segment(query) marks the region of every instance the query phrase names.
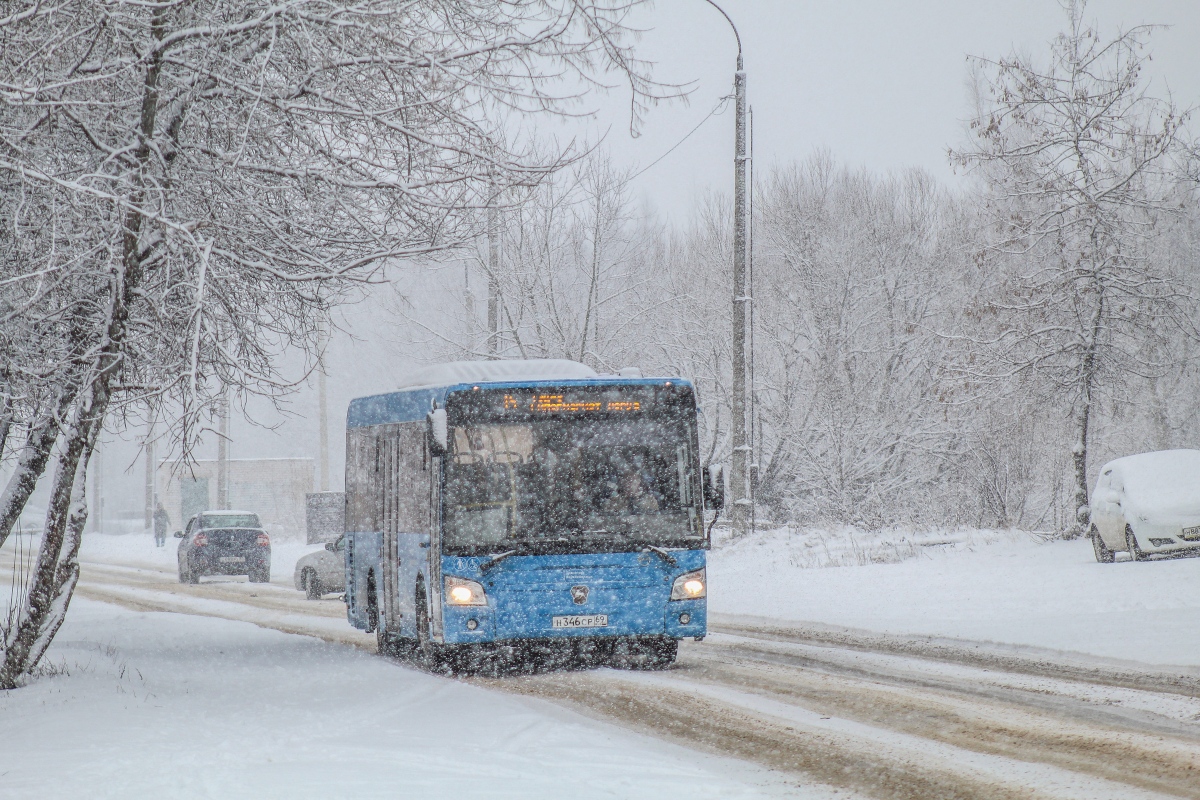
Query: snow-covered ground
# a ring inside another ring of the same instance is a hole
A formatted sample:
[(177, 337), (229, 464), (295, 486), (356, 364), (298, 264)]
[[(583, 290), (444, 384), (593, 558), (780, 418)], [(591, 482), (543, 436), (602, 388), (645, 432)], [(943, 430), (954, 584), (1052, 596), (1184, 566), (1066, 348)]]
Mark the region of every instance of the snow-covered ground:
[[(310, 607), (290, 585), (295, 560), (319, 546), (275, 543), (272, 587), (240, 586), (231, 578), (198, 594), (173, 585), (176, 541), (156, 549), (149, 535), (87, 535), (83, 550), (85, 584), (94, 592), (129, 578), (119, 596), (181, 613), (140, 613), (78, 596), (46, 662), (51, 673), (14, 692), (0, 693), (0, 717), (6, 730), (21, 730), (0, 749), (0, 797), (441, 797), (462, 794), (492, 797), (831, 797), (835, 790), (741, 762), (685, 749), (565, 710), (551, 702), (433, 676), (355, 648), (271, 629), (339, 632), (346, 624), (324, 604), (310, 604), (315, 617), (288, 628), (292, 596), (302, 610)], [(718, 543), (709, 557), (710, 605), (715, 620), (740, 615), (875, 631), (1022, 645), (1154, 665), (1200, 666), (1200, 558), (1097, 565), (1087, 541), (1050, 542), (1019, 532), (936, 532), (855, 536), (851, 531), (801, 532), (781, 530)], [(716, 658), (725, 637), (715, 637), (697, 657)], [(1085, 685), (1085, 692), (1123, 691)]]
[(864, 537), (855, 543), (848, 534), (778, 530), (718, 544), (709, 558), (710, 608), (712, 612), (821, 623), (886, 633), (930, 635), (1024, 645), (1159, 665), (1200, 666), (1200, 558), (1194, 558), (1097, 564), (1088, 539), (1049, 542), (1022, 532), (968, 532)]
[(518, 797), (522, 798), (829, 797), (834, 793), (819, 786), (803, 790), (765, 769), (688, 750), (582, 717), (541, 700), (514, 696), (423, 673), (355, 649), (233, 621), (179, 614), (134, 612), (77, 597), (47, 661), (49, 667), (66, 671), (0, 696), (5, 743), (0, 749), (0, 798), (371, 798)]

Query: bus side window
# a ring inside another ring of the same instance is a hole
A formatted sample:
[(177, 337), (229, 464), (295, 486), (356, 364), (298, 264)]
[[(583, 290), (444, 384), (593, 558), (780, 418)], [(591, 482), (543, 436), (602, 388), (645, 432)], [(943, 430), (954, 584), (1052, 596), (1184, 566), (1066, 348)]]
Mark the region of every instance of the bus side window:
[(427, 440), (425, 422), (415, 424), (408, 423), (398, 426), (396, 435), (397, 451), (397, 522), (399, 532), (408, 533), (424, 532), (428, 528), (427, 509), (430, 501), (427, 471)]
[(362, 532), (376, 530), (374, 508), (375, 495), (373, 489), (374, 440), (371, 428), (353, 428), (348, 431), (347, 445), (346, 492), (346, 530)]
[(692, 506), (692, 485), (689, 479), (691, 463), (687, 445), (679, 445), (676, 449), (676, 477), (679, 489), (681, 507), (686, 508)]

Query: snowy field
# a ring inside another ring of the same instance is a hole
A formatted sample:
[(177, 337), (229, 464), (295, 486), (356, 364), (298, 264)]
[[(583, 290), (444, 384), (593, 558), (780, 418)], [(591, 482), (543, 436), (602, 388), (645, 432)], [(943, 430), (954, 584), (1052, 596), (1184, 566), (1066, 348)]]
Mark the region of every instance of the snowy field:
[[(929, 635), (1030, 646), (1158, 665), (1200, 666), (1200, 557), (1130, 563), (1097, 564), (1088, 539), (1048, 542), (1021, 532), (967, 532), (877, 537), (853, 543), (844, 532), (795, 534), (782, 529), (732, 542), (719, 542), (709, 558), (711, 612), (820, 623), (886, 633)], [(821, 568), (820, 564), (847, 564)]]
[(437, 797), (606, 798), (832, 796), (821, 787), (802, 790), (765, 769), (693, 752), (577, 715), (541, 700), (517, 697), (425, 674), (355, 649), (270, 630), (247, 623), (178, 614), (134, 612), (77, 597), (47, 662), (64, 673), (0, 695), (0, 719), (9, 735), (0, 751), (0, 798), (433, 798)]

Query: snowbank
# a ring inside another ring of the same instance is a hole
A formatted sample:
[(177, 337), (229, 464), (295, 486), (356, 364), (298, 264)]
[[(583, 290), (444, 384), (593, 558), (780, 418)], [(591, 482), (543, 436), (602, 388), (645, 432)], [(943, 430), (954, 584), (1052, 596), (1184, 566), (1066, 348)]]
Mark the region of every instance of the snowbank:
[[(889, 543), (868, 538), (863, 545), (848, 546), (844, 532), (790, 534), (785, 530), (758, 534), (733, 542), (718, 543), (709, 557), (709, 600), (711, 612), (821, 623), (889, 633), (943, 636), (1023, 645), (1154, 664), (1200, 666), (1200, 558), (1102, 564), (1095, 562), (1089, 540), (1043, 542), (1020, 532), (967, 532), (902, 536)], [(854, 565), (813, 568), (829, 562)]]

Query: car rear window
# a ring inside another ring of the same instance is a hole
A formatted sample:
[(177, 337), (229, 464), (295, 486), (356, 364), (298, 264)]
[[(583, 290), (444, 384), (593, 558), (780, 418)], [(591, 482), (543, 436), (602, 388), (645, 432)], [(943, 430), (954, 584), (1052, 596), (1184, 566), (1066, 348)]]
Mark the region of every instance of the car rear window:
[(206, 529), (221, 528), (261, 528), (257, 514), (214, 514), (202, 516), (201, 527)]

